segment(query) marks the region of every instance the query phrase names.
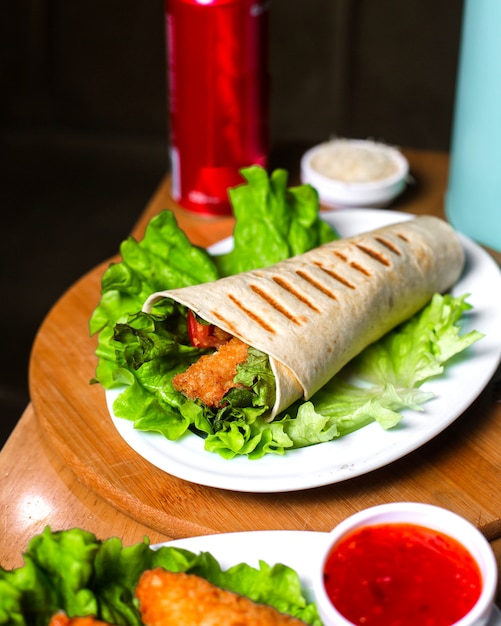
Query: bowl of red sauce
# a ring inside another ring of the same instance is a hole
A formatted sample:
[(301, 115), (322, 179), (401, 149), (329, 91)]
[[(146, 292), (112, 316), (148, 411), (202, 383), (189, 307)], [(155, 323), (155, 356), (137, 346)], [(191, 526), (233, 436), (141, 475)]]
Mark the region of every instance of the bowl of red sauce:
[(422, 503), (400, 502), (384, 504), (363, 510), (340, 523), (329, 535), (314, 577), (314, 593), (321, 619), (325, 626), (483, 626), (488, 622), (493, 607), (497, 581), (497, 564), (491, 547), (482, 534), (467, 520), (446, 509)]

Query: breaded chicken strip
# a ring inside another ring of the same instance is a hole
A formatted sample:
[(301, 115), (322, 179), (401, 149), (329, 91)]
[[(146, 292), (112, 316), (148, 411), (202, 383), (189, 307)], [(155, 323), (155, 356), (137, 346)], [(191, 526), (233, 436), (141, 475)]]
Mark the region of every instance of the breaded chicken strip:
[(146, 626), (304, 626), (304, 622), (282, 613), (271, 607), (254, 603), (250, 599), (222, 589), (195, 575), (169, 572), (161, 568), (143, 572), (136, 590), (136, 595), (139, 600), (142, 620)]
[(76, 617), (72, 618), (68, 617), (65, 613), (56, 613), (51, 619), (49, 626), (114, 626), (105, 622), (98, 620), (91, 616), (85, 617)]
[(213, 353), (203, 356), (196, 362), (189, 367), (186, 371), (175, 376), (172, 381), (173, 387), (191, 400), (200, 399), (206, 406), (218, 407), (224, 395), (232, 388), (239, 386), (233, 382), (237, 372), (237, 365), (246, 361), (249, 346), (236, 338), (232, 338)]

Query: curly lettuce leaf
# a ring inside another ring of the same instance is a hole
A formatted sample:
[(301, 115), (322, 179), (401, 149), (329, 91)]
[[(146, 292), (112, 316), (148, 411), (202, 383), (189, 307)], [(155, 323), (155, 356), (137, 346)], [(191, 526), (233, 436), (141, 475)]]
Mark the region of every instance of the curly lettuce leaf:
[[(171, 315), (161, 319), (154, 314), (140, 313), (131, 317), (128, 324), (116, 324), (113, 343), (117, 354), (116, 359), (127, 373), (133, 372), (129, 380), (122, 376), (126, 387), (112, 405), (116, 416), (134, 421), (135, 429), (158, 432), (171, 440), (177, 440), (191, 429), (205, 437), (226, 429), (228, 423), (250, 424), (274, 405), (275, 382), (268, 358), (260, 351), (250, 348), (247, 361), (238, 366), (237, 381), (247, 386), (229, 391), (227, 405), (219, 409), (211, 409), (188, 399), (173, 387), (172, 380), (176, 374), (183, 371), (207, 351), (190, 346), (186, 331), (186, 310), (173, 302)], [(184, 320), (184, 325), (177, 320)]]
[(132, 237), (123, 242), (120, 248), (122, 259), (119, 263), (111, 263), (104, 273), (102, 279), (100, 302), (92, 314), (89, 325), (91, 334), (99, 333), (96, 353), (98, 360), (95, 377), (92, 382), (98, 382), (107, 389), (119, 386), (130, 379), (122, 364), (116, 362), (116, 355), (113, 343), (114, 326), (127, 320), (130, 315), (140, 312), (147, 297), (156, 291), (186, 286), (216, 280), (219, 276), (212, 257), (205, 250), (193, 245), (179, 227), (172, 212), (164, 210), (149, 222), (143, 239), (138, 242)]
[(88, 587), (92, 574), (92, 562), (98, 550), (98, 542), (94, 535), (85, 531), (75, 530), (52, 534), (47, 528), (43, 533), (34, 537), (31, 541), (24, 556), (25, 566), (10, 571), (0, 570), (4, 584), (9, 584), (18, 593), (18, 603), (16, 608), (12, 603), (12, 597), (0, 595), (0, 624), (14, 624), (40, 626), (47, 624), (50, 610), (54, 612), (61, 605), (69, 612), (76, 611), (83, 615), (91, 613), (97, 609), (96, 601), (88, 591)]
[(54, 532), (48, 526), (42, 533), (32, 538), (24, 555), (24, 565), (12, 570), (0, 569), (0, 625), (27, 626), (45, 626), (55, 612), (64, 611), (71, 617), (91, 615), (119, 626), (142, 626), (135, 590), (140, 576), (145, 570), (161, 567), (170, 571), (193, 573), (205, 578), (212, 583), (289, 613), (314, 626), (321, 626), (315, 605), (307, 601), (302, 591), (298, 574), (286, 565), (270, 566), (261, 561), (257, 569), (242, 563), (224, 571), (211, 553), (204, 552), (197, 554), (184, 549), (167, 546), (154, 550), (146, 539), (142, 542), (125, 548), (117, 537), (99, 541), (94, 534), (77, 528)]
[(473, 307), (466, 301), (468, 294), (457, 297), (435, 294), (431, 301), (419, 315), (413, 317), (395, 333), (391, 333), (378, 342), (369, 347), (360, 358), (354, 362), (358, 375), (369, 382), (378, 384), (384, 381), (401, 388), (415, 388), (430, 378), (439, 375), (443, 372), (445, 363), (483, 337), (482, 333), (474, 330), (461, 336), (461, 317)]
[(232, 251), (215, 259), (222, 277), (271, 265), (288, 258), (301, 254), (339, 237), (333, 228), (320, 218), (318, 192), (309, 184), (287, 188), (288, 174), (285, 169), (275, 169), (269, 177), (266, 170), (257, 165), (240, 170), (247, 182), (228, 191), (236, 221), (233, 234), (234, 242)]
[(120, 245), (121, 261), (109, 265), (102, 277), (101, 299), (90, 319), (90, 334), (98, 332), (110, 324), (112, 325), (141, 310), (143, 304), (147, 297), (156, 291), (187, 286), (217, 279), (219, 276), (212, 257), (206, 250), (193, 245), (178, 225), (173, 213), (169, 211), (162, 211), (149, 222), (142, 240), (138, 242), (131, 236)]

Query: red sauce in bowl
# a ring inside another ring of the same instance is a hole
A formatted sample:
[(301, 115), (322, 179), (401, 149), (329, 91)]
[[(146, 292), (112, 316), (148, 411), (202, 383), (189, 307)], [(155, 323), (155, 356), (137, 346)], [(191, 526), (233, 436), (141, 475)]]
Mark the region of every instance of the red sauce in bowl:
[(338, 611), (354, 624), (362, 626), (451, 626), (466, 614), (474, 605), (481, 593), (482, 578), (478, 565), (470, 553), (456, 540), (438, 531), (407, 523), (390, 523), (363, 527), (350, 533), (335, 545), (326, 561), (324, 571), (324, 582), (327, 594)]

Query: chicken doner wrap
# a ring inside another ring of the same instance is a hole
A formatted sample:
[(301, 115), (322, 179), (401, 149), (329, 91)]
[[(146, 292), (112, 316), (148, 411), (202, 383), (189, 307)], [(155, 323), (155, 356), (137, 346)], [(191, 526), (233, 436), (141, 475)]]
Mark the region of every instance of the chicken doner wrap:
[(423, 216), (352, 237), (335, 241), (267, 268), (247, 272), (200, 285), (154, 293), (145, 302), (143, 311), (152, 312), (156, 304), (166, 299), (182, 305), (192, 345), (208, 349), (203, 356), (173, 378), (172, 385), (189, 399), (216, 411), (230, 402), (231, 394), (239, 396), (239, 401), (253, 403), (252, 391), (237, 374), (239, 366), (249, 358), (263, 357), (270, 366), (268, 404), (263, 413), (269, 421), (300, 398), (308, 399), (363, 349), (412, 316), (428, 303), (434, 293), (444, 293), (459, 279), (464, 263), (463, 248), (455, 231), (444, 221), (435, 217)]

